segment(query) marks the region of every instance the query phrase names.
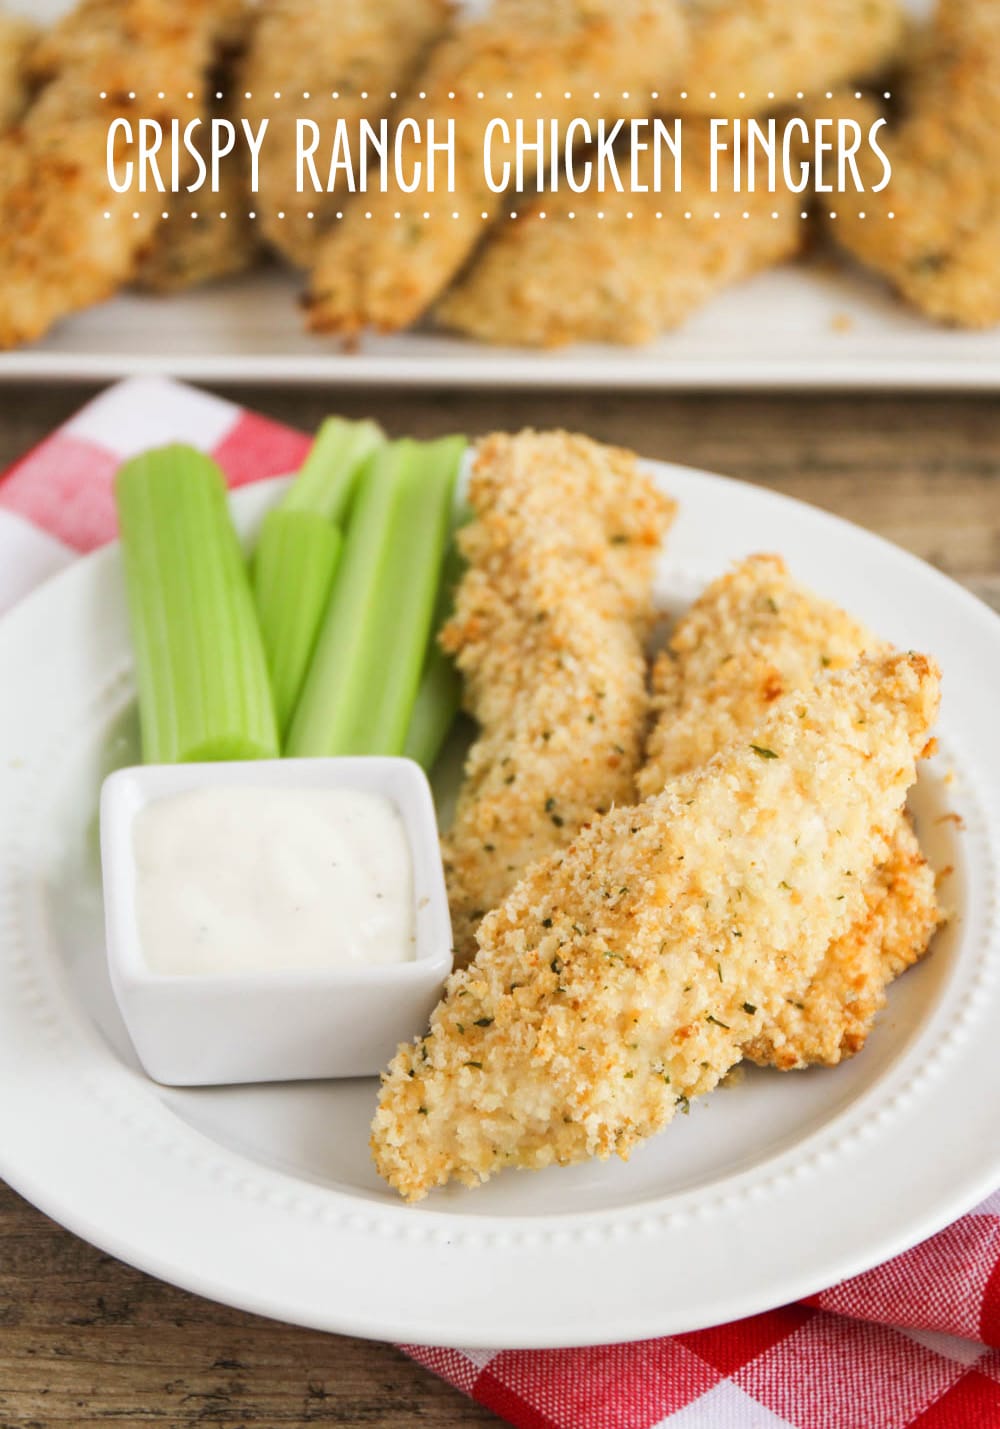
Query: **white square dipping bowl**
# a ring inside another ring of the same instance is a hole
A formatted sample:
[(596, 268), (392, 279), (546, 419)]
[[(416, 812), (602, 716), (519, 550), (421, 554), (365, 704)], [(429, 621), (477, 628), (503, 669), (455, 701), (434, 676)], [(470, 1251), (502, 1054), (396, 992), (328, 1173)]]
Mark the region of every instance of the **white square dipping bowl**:
[[(190, 1086), (374, 1075), (386, 1065), (400, 1043), (422, 1032), (452, 965), (452, 935), (432, 794), (426, 777), (417, 763), (404, 758), (366, 757), (148, 766), (121, 769), (106, 778), (101, 795), (101, 847), (109, 971), (120, 1010), (142, 1066), (154, 1080), (169, 1085)], [(338, 965), (320, 969), (188, 974), (157, 974), (146, 965), (139, 936), (133, 822), (140, 810), (159, 799), (199, 789), (226, 786), (282, 788), (345, 788), (380, 794), (394, 804), (402, 820), (412, 861), (416, 947), (413, 960), (383, 965)]]

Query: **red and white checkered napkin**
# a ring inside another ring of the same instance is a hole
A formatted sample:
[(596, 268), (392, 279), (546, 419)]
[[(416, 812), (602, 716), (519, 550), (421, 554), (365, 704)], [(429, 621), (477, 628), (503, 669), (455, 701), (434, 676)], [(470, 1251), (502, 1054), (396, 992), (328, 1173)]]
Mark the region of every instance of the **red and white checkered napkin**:
[[(522, 1429), (759, 1429), (769, 1426), (815, 1429), (985, 1429), (1000, 1422), (1000, 1191), (978, 1209), (920, 1246), (805, 1303), (708, 1330), (637, 1343), (578, 1350), (492, 1352), (406, 1346), (411, 1356)], [(111, 480), (120, 461), (154, 444), (185, 441), (213, 453), (233, 486), (294, 470), (308, 449), (309, 438), (205, 393), (157, 380), (136, 380), (110, 389), (0, 478), (0, 611), (70, 560), (115, 536)]]

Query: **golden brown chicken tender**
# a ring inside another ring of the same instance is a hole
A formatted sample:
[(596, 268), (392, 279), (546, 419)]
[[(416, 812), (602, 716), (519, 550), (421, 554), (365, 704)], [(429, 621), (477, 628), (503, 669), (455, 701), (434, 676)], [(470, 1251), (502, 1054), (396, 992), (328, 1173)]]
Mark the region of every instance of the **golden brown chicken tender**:
[(832, 1066), (862, 1050), (877, 1015), (886, 1004), (888, 985), (922, 956), (944, 918), (937, 900), (935, 877), (923, 855), (906, 815), (900, 818), (886, 862), (876, 869), (865, 887), (865, 912), (844, 934), (833, 941), (801, 998), (789, 997), (743, 1050), (747, 1060), (789, 1071), (816, 1064)]
[(19, 119), (28, 105), (31, 89), (30, 79), (26, 67), (26, 62), (32, 48), (37, 43), (39, 32), (32, 23), (21, 17), (0, 12), (0, 134)]
[(160, 193), (114, 195), (108, 187), (105, 159), (109, 117), (140, 116), (163, 121), (194, 116), (201, 82), (233, 10), (230, 0), (86, 0), (42, 39), (31, 59), (41, 89), (19, 128), (0, 141), (0, 348), (39, 338), (60, 318), (107, 297), (132, 274), (139, 253), (150, 240), (163, 206)]
[[(303, 193), (296, 192), (297, 120), (312, 120), (329, 139), (331, 122), (342, 118), (354, 134), (361, 119), (374, 123), (393, 108), (392, 94), (406, 89), (432, 43), (442, 32), (449, 16), (448, 0), (353, 0), (350, 4), (316, 0), (266, 0), (256, 25), (245, 70), (243, 89), (252, 96), (242, 102), (242, 114), (257, 126), (265, 117), (270, 122), (260, 164), (259, 223), (268, 242), (302, 268), (311, 265), (321, 236), (344, 202), (343, 195), (318, 193), (308, 183)], [(329, 161), (329, 144), (321, 144), (316, 156), (317, 175), (325, 186)]]
[(261, 252), (257, 228), (249, 217), (249, 194), (246, 171), (231, 166), (221, 172), (219, 192), (199, 195), (194, 208), (191, 196), (171, 196), (165, 211), (169, 215), (153, 233), (150, 246), (138, 255), (133, 281), (139, 288), (162, 294), (179, 292), (244, 272), (255, 264)]
[(710, 584), (680, 620), (654, 666), (653, 723), (637, 785), (642, 798), (659, 793), (670, 779), (707, 763), (720, 749), (745, 736), (782, 694), (809, 688), (826, 669), (843, 669), (880, 641), (846, 613), (793, 581), (781, 556), (755, 554)]
[(734, 194), (729, 156), (720, 163), (720, 193), (711, 192), (708, 124), (690, 120), (684, 127), (684, 184), (682, 194), (673, 193), (672, 163), (668, 160), (669, 191), (657, 193), (654, 151), (646, 151), (638, 166), (638, 177), (651, 191), (578, 195), (565, 189), (533, 202), (515, 221), (496, 231), (467, 275), (442, 299), (435, 313), (440, 323), (488, 342), (549, 347), (576, 341), (643, 343), (680, 324), (721, 288), (795, 254), (803, 242), (800, 195), (785, 193)]
[(767, 1022), (807, 987), (827, 947), (862, 915), (865, 881), (882, 861), (937, 712), (939, 672), (926, 657), (911, 654), (863, 659), (848, 670), (824, 675), (810, 690), (780, 699), (754, 733), (637, 807), (616, 810), (585, 828), (567, 849), (532, 867), (502, 905), (481, 925), (474, 964), (452, 975), (424, 1038), (400, 1048), (384, 1078), (370, 1141), (379, 1173), (408, 1200), (452, 1179), (473, 1186), (506, 1167), (536, 1168), (629, 1152), (669, 1122), (679, 1106), (716, 1086)]
[[(140, 253), (133, 281), (139, 287), (162, 295), (177, 292), (241, 273), (253, 266), (262, 252), (258, 224), (248, 216), (257, 207), (250, 191), (250, 156), (241, 148), (220, 168), (218, 192), (204, 188), (195, 195), (184, 193), (165, 196), (163, 212), (168, 215), (154, 231), (149, 246)], [(238, 41), (227, 46), (211, 77), (211, 97), (206, 93), (206, 106), (212, 116), (235, 122), (234, 93), (243, 91), (246, 42), (252, 30), (255, 13), (245, 10)], [(220, 92), (224, 97), (221, 101), (214, 97)]]
[(456, 592), (455, 613), (441, 635), (464, 677), (466, 706), (480, 723), (480, 733), (469, 754), (454, 823), (443, 844), (458, 961), (472, 955), (476, 925), (506, 895), (528, 863), (571, 841), (581, 826), (616, 803), (632, 803), (648, 710), (643, 639), (652, 619), (651, 585), (654, 563), (675, 508), (638, 469), (632, 454), (562, 433), (528, 433), (487, 437), (477, 449), (468, 495), (476, 516), (459, 538), (468, 566)]
[[(651, 96), (678, 70), (686, 37), (676, 0), (495, 0), (483, 16), (457, 24), (436, 50), (399, 109), (422, 124), (433, 118), (439, 135), (455, 120), (455, 189), (446, 193), (440, 176), (431, 195), (425, 182), (410, 194), (391, 183), (387, 192), (369, 193), (363, 206), (352, 205), (319, 252), (310, 283), (309, 312), (313, 329), (351, 335), (369, 327), (391, 331), (409, 326), (433, 303), (482, 237), (487, 219), (500, 213), (505, 198), (489, 189), (483, 169), (486, 124), (499, 115), (513, 127), (522, 118), (533, 135), (536, 120), (615, 119), (650, 113)], [(534, 170), (527, 164), (524, 182), (531, 185)]]
[[(808, 689), (825, 670), (846, 668), (865, 651), (877, 650), (882, 643), (840, 609), (793, 582), (779, 557), (755, 555), (711, 585), (679, 623), (653, 674), (655, 720), (638, 786), (644, 796), (660, 792), (670, 779), (705, 764), (721, 749), (747, 736), (775, 701), (790, 692)], [(857, 922), (830, 946), (803, 997), (790, 999), (744, 1051), (751, 1060), (786, 1070), (814, 1063), (833, 1064), (861, 1049), (886, 998), (886, 986), (924, 953), (941, 919), (933, 873), (923, 858), (905, 815), (900, 817), (885, 863), (874, 870), (865, 889), (865, 907)]]
[[(914, 66), (902, 83), (907, 115), (886, 129), (880, 142), (892, 164), (892, 178), (881, 193), (825, 197), (831, 237), (861, 261), (887, 278), (909, 302), (934, 319), (971, 328), (1000, 324), (1000, 165), (996, 157), (996, 133), (1000, 123), (1000, 3), (996, 0), (941, 0), (933, 34), (916, 48)], [(861, 162), (861, 175), (869, 189), (881, 178), (881, 161), (869, 153)], [(868, 105), (869, 119), (877, 115), (876, 106)]]
[(800, 0), (693, 0), (690, 6), (691, 52), (683, 76), (687, 99), (680, 106), (685, 113), (751, 115), (795, 100), (800, 93), (809, 96), (850, 79), (859, 80), (879, 71), (896, 58), (905, 34), (905, 11), (899, 0), (824, 0), (820, 3), (804, 3)]

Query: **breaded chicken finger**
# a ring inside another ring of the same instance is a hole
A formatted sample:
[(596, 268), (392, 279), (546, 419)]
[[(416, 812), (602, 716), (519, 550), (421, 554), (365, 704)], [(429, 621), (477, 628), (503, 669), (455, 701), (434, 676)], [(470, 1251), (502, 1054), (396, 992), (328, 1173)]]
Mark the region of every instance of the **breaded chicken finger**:
[(862, 915), (846, 932), (832, 942), (802, 997), (789, 997), (743, 1050), (745, 1058), (757, 1064), (787, 1071), (814, 1065), (832, 1066), (862, 1050), (877, 1016), (886, 1004), (888, 985), (923, 956), (944, 916), (938, 902), (934, 873), (924, 858), (909, 819), (903, 814), (896, 825), (887, 859), (873, 873), (865, 885), (865, 906)]
[(893, 62), (904, 39), (906, 14), (899, 0), (825, 0), (818, 5), (795, 0), (692, 0), (690, 7), (691, 52), (683, 76), (687, 98), (678, 105), (684, 113), (751, 115), (794, 101), (800, 93), (812, 94), (851, 79), (862, 80)]
[[(220, 170), (218, 192), (201, 189), (196, 198), (185, 192), (165, 197), (163, 211), (168, 215), (154, 231), (149, 246), (140, 253), (133, 281), (138, 287), (162, 294), (177, 292), (243, 272), (253, 265), (262, 251), (257, 223), (248, 216), (255, 204), (250, 191), (250, 160), (245, 150), (229, 156)], [(216, 117), (233, 121), (238, 109), (231, 96), (244, 90), (245, 45), (252, 33), (256, 13), (247, 4), (239, 18), (239, 32), (221, 57), (210, 78), (211, 94), (204, 92), (205, 106)], [(223, 100), (211, 96), (222, 93)]]
[[(680, 622), (654, 670), (654, 723), (638, 785), (643, 796), (660, 792), (670, 779), (705, 764), (722, 748), (748, 736), (774, 702), (789, 692), (807, 690), (826, 669), (844, 669), (864, 652), (877, 650), (882, 643), (837, 607), (793, 582), (779, 557), (755, 555), (711, 585)], [(786, 1070), (814, 1063), (832, 1065), (861, 1049), (885, 1000), (888, 983), (924, 954), (941, 919), (933, 876), (904, 814), (900, 816), (885, 863), (874, 870), (865, 888), (865, 908), (856, 923), (832, 943), (803, 996), (790, 998), (743, 1052), (751, 1060)]]
[(330, 134), (333, 121), (343, 120), (353, 135), (362, 118), (374, 123), (393, 108), (392, 94), (406, 88), (430, 46), (445, 27), (449, 11), (447, 0), (354, 0), (349, 4), (318, 0), (265, 0), (256, 23), (244, 74), (242, 114), (256, 125), (267, 117), (269, 125), (260, 164), (259, 222), (266, 240), (300, 267), (310, 267), (323, 233), (345, 200), (341, 194), (317, 193), (309, 181), (302, 192), (297, 192), (297, 121), (315, 121), (324, 137), (314, 159), (320, 180), (325, 186), (330, 159)]
[(808, 689), (826, 669), (842, 669), (882, 642), (844, 612), (793, 581), (781, 556), (755, 554), (710, 584), (681, 619), (654, 666), (653, 725), (637, 783), (642, 798), (660, 793), (670, 779), (707, 763), (720, 749), (745, 736), (784, 693)]
[(788, 996), (797, 997), (809, 983), (826, 949), (863, 912), (865, 879), (883, 859), (938, 707), (938, 672), (925, 656), (869, 657), (776, 704), (749, 741), (737, 743), (638, 807), (616, 810), (583, 830), (568, 849), (535, 866), (479, 930), (479, 951), (472, 966), (451, 976), (424, 1038), (401, 1047), (384, 1078), (370, 1143), (379, 1173), (411, 1201), (453, 1178), (471, 1187), (506, 1167), (535, 1168), (630, 1152), (638, 1142), (660, 1130), (689, 1099), (713, 1089)]
[(26, 60), (40, 33), (33, 24), (22, 17), (0, 12), (0, 134), (17, 121), (28, 105), (31, 87), (30, 78), (26, 70)]
[(632, 803), (648, 708), (643, 640), (652, 618), (651, 584), (654, 562), (674, 507), (639, 470), (632, 454), (562, 433), (528, 433), (487, 437), (477, 449), (468, 495), (476, 517), (460, 536), (468, 568), (457, 590), (455, 612), (441, 637), (465, 678), (465, 703), (482, 728), (469, 755), (453, 827), (443, 843), (458, 961), (472, 955), (477, 922), (505, 896), (527, 864), (568, 842), (584, 824), (616, 803)]
[[(433, 194), (425, 181), (409, 193), (393, 182), (386, 191), (368, 195), (364, 206), (352, 206), (318, 254), (310, 285), (309, 320), (315, 330), (353, 335), (367, 327), (395, 331), (411, 324), (434, 302), (483, 235), (488, 219), (505, 207), (504, 197), (490, 190), (484, 170), (484, 143), (489, 122), (499, 116), (513, 129), (520, 118), (534, 138), (536, 120), (615, 119), (651, 112), (651, 93), (672, 78), (681, 60), (685, 33), (676, 0), (494, 0), (484, 15), (458, 23), (433, 53), (413, 89), (400, 101), (400, 112), (424, 124), (432, 118), (440, 141), (455, 122), (455, 189), (447, 191), (446, 176), (436, 175)], [(523, 179), (530, 189), (534, 173), (529, 153)]]
[[(865, 150), (858, 165), (868, 192), (834, 203), (827, 195), (822, 201), (838, 215), (830, 220), (830, 236), (854, 256), (887, 278), (909, 302), (934, 319), (975, 329), (1000, 323), (1000, 166), (995, 157), (995, 135), (1000, 122), (1000, 0), (941, 0), (933, 31), (917, 49), (915, 66), (902, 83), (907, 117), (892, 122), (879, 140), (892, 165), (891, 179), (879, 194), (871, 191), (885, 173), (880, 158)], [(869, 123), (878, 113), (875, 105), (849, 107), (835, 99), (832, 107)]]
[(673, 162), (667, 155), (659, 177), (666, 191), (656, 192), (657, 163), (651, 148), (639, 160), (637, 177), (650, 191), (583, 195), (562, 189), (533, 202), (514, 222), (497, 230), (469, 272), (440, 302), (435, 315), (443, 325), (493, 343), (550, 347), (574, 341), (643, 343), (678, 325), (721, 288), (795, 254), (804, 240), (800, 196), (783, 192), (734, 193), (725, 157), (720, 164), (719, 192), (711, 192), (709, 126), (694, 119), (684, 126), (684, 192), (673, 193)]
[(169, 215), (152, 234), (150, 245), (138, 255), (133, 281), (137, 287), (159, 294), (179, 292), (244, 272), (253, 266), (261, 254), (259, 235), (249, 217), (249, 192), (247, 175), (243, 165), (231, 165), (221, 171), (218, 193), (199, 196), (195, 210), (189, 195), (172, 196), (164, 211)]
[(150, 241), (164, 203), (158, 192), (115, 194), (109, 189), (106, 168), (108, 128), (111, 118), (184, 119), (197, 114), (201, 81), (235, 7), (227, 0), (86, 0), (47, 34), (32, 54), (32, 67), (43, 87), (19, 127), (0, 141), (0, 348), (41, 337), (59, 318), (104, 299), (131, 276), (139, 254)]

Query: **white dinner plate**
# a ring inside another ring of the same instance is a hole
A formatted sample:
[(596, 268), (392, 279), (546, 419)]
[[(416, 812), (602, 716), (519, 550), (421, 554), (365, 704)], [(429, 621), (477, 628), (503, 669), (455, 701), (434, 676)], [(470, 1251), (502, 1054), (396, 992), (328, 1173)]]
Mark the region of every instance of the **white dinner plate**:
[[(935, 653), (945, 669), (939, 755), (922, 775), (912, 803), (921, 835), (954, 916), (927, 959), (892, 988), (889, 1007), (863, 1053), (838, 1069), (786, 1074), (752, 1068), (636, 1152), (631, 1160), (500, 1176), (480, 1190), (446, 1189), (409, 1208), (378, 1180), (366, 1150), (375, 1080), (185, 1091), (162, 1089), (142, 1075), (112, 1000), (105, 966), (96, 836), (97, 793), (103, 772), (129, 758), (134, 732), (132, 668), (117, 548), (78, 562), (0, 622), (0, 1174), (51, 1216), (109, 1252), (183, 1287), (284, 1320), (365, 1336), (473, 1346), (569, 1345), (646, 1337), (718, 1323), (807, 1295), (890, 1256), (940, 1228), (1000, 1184), (1000, 936), (997, 907), (1000, 818), (1000, 620), (966, 592), (915, 558), (827, 514), (747, 485), (672, 466), (651, 469), (682, 507), (656, 578), (659, 602), (676, 611), (734, 559), (762, 549), (785, 552), (794, 571), (897, 643)], [(235, 496), (239, 521), (248, 530), (276, 491), (273, 483)]]
[[(823, 258), (773, 269), (723, 291), (681, 328), (640, 349), (587, 343), (549, 352), (494, 347), (428, 330), (365, 338), (354, 351), (342, 351), (335, 341), (305, 333), (299, 301), (301, 282), (292, 273), (265, 270), (167, 298), (130, 293), (64, 321), (40, 343), (0, 355), (0, 379), (101, 381), (140, 375), (168, 375), (200, 381), (313, 382), (334, 385), (360, 384), (565, 387), (610, 389), (785, 388), (992, 390), (1000, 389), (1000, 331), (961, 332), (934, 325), (893, 296), (882, 282), (852, 267), (847, 258)], [(13, 0), (13, 7), (49, 21), (65, 11), (71, 0)], [(932, 0), (904, 0), (913, 15), (927, 15)]]

